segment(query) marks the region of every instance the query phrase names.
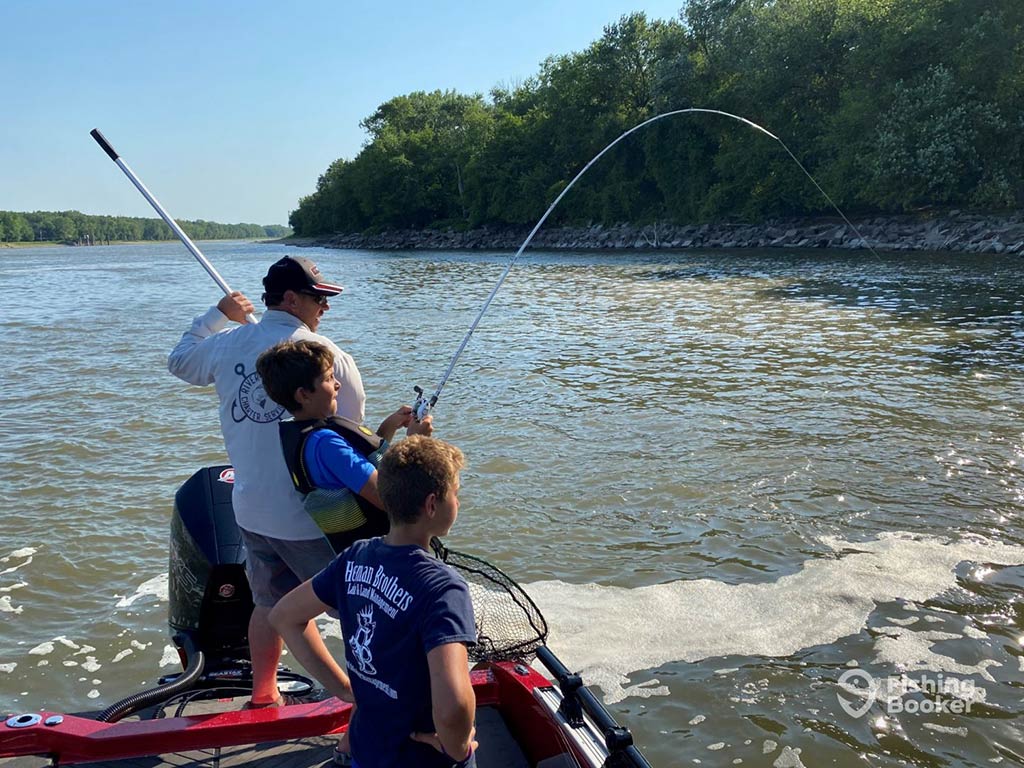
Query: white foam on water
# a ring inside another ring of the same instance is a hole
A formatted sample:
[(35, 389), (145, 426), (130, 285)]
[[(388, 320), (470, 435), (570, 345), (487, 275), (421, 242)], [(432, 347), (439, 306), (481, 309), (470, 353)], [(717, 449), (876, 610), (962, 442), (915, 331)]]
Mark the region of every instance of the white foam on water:
[(12, 603), (12, 599), (10, 595), (5, 595), (0, 598), (0, 612), (5, 613), (21, 614), (24, 610), (23, 606), (14, 606)]
[(775, 741), (768, 739), (770, 740), (765, 740), (762, 746), (762, 754), (770, 754), (776, 750), (778, 745)]
[(8, 592), (28, 586), (27, 582), (22, 581), (8, 586), (0, 587), (0, 593), (4, 592)]
[(33, 558), (30, 555), (25, 561), (19, 564), (11, 566), (1, 571), (0, 570), (0, 575), (4, 575), (18, 570), (29, 565), (33, 562)]
[(773, 768), (806, 768), (802, 762), (800, 757), (801, 749), (784, 746), (780, 755), (773, 763)]
[(10, 663), (4, 663), (0, 664), (0, 673), (10, 673), (18, 666), (18, 662), (12, 662)]
[(317, 620), (317, 624), (320, 635), (323, 639), (336, 638), (343, 641), (343, 637), (340, 622), (334, 618), (323, 617)]
[(164, 648), (163, 654), (159, 663), (159, 667), (164, 667), (178, 665), (180, 666), (181, 662), (179, 655), (175, 647), (167, 644)]
[[(804, 648), (831, 643), (861, 631), (876, 605), (898, 599), (922, 602), (956, 586), (955, 567), (965, 561), (1012, 565), (1024, 564), (1024, 547), (1010, 546), (977, 537), (952, 542), (933, 537), (902, 533), (887, 533), (870, 542), (848, 542), (833, 536), (822, 540), (838, 557), (808, 560), (798, 572), (769, 583), (732, 585), (708, 579), (675, 581), (665, 584), (636, 588), (544, 581), (527, 585), (527, 590), (551, 624), (550, 644), (570, 668), (581, 671), (587, 682), (601, 687), (609, 704), (626, 697), (629, 673), (673, 662), (698, 660), (728, 655), (786, 657)], [(909, 656), (920, 656), (919, 645), (887, 648), (879, 650), (886, 659), (907, 661)], [(947, 665), (951, 671), (964, 672), (964, 665), (932, 653), (914, 663)], [(898, 639), (913, 643), (911, 630)], [(982, 664), (969, 669), (978, 673)]]
[(112, 663), (117, 663), (125, 658), (130, 655), (134, 653), (133, 649), (129, 648), (121, 651), (116, 654), (112, 659)]
[(688, 725), (698, 725), (706, 720), (706, 715), (698, 715), (689, 721)]
[(666, 685), (661, 685), (658, 679), (647, 680), (636, 684), (623, 687), (623, 698), (631, 697), (648, 698), (655, 696), (670, 696), (670, 690)]
[(85, 671), (90, 672), (94, 672), (100, 669), (102, 665), (98, 663), (95, 657), (91, 656), (87, 656), (86, 661), (82, 663), (82, 667)]
[(87, 698), (91, 699), (99, 698), (100, 694), (99, 690), (94, 688), (87, 693)]
[(159, 601), (167, 601), (169, 592), (169, 583), (168, 574), (164, 573), (152, 578), (142, 583), (130, 597), (120, 599), (115, 606), (117, 608), (123, 608), (131, 606), (138, 600), (147, 596), (153, 596)]
[[(6, 563), (17, 558), (24, 558), (24, 562), (8, 567), (0, 571), (0, 575), (11, 573), (31, 564), (33, 560), (33, 555), (38, 551), (34, 548), (29, 547), (13, 551), (0, 559), (0, 563)], [(10, 588), (17, 588), (16, 586)]]
[(722, 749), (726, 746), (724, 742), (716, 742), (716, 743), (708, 745), (707, 748), (710, 751), (718, 751)]
[(933, 651), (932, 646), (944, 640), (959, 640), (963, 635), (936, 631), (926, 631), (916, 632), (903, 628), (898, 629), (886, 627), (886, 636), (879, 637), (875, 644), (875, 660), (881, 663), (889, 663), (904, 673), (924, 670), (968, 676), (975, 674), (994, 683), (995, 679), (986, 669), (991, 666), (1000, 666), (998, 661), (988, 659), (984, 659), (973, 665), (960, 663), (951, 657)]
[[(29, 655), (36, 655), (45, 656), (53, 653), (58, 644), (64, 647), (78, 652), (76, 655), (83, 653), (88, 653), (96, 649), (88, 645), (82, 646), (62, 635), (54, 638), (53, 640), (43, 642), (32, 648), (28, 652)], [(68, 660), (64, 660), (63, 665), (69, 667), (78, 665), (78, 661)], [(86, 662), (87, 664), (92, 657), (87, 657)], [(44, 666), (41, 662), (38, 666)]]
[(130, 645), (137, 650), (143, 651), (152, 643), (144, 644), (137, 640), (133, 639), (130, 641)]
[(13, 551), (7, 555), (0, 559), (0, 563), (7, 562), (12, 558), (27, 558), (33, 556), (38, 550), (34, 548), (28, 547)]
[(964, 737), (968, 736), (968, 729), (965, 727), (951, 727), (929, 722), (922, 723), (924, 728), (935, 731), (940, 733)]

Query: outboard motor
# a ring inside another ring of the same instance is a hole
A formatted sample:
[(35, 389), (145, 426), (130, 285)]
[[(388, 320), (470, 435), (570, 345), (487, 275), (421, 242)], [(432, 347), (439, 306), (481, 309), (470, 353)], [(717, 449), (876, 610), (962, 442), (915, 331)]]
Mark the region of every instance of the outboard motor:
[(244, 567), (245, 554), (231, 504), (234, 470), (229, 466), (221, 465), (200, 469), (180, 487), (176, 494), (171, 524), (169, 574), (169, 622), (172, 638), (186, 667), (196, 652), (202, 651), (208, 672), (248, 659), (247, 627), (254, 606)]
[(171, 523), (169, 570), (169, 626), (185, 671), (160, 678), (159, 686), (130, 696), (111, 705), (95, 716), (100, 722), (116, 722), (126, 716), (150, 706), (164, 704), (179, 696), (191, 696), (192, 689), (218, 689), (228, 682), (235, 686), (251, 686), (247, 630), (253, 607), (252, 597), (244, 569), (244, 550), (231, 503), (234, 474), (233, 467), (222, 465), (199, 470), (181, 486), (176, 494)]
[[(231, 503), (234, 475), (232, 466), (221, 465), (199, 470), (177, 490), (171, 522), (169, 570), (169, 627), (185, 671), (159, 678), (159, 686), (133, 695), (112, 704), (95, 717), (102, 722), (115, 722), (130, 714), (152, 706), (166, 707), (174, 700), (182, 700), (179, 711), (191, 700), (200, 700), (200, 694), (211, 696), (248, 694), (253, 687), (247, 633), (254, 604), (244, 569), (245, 553)], [(312, 680), (278, 665), (279, 688), (297, 696), (305, 696), (315, 689)]]

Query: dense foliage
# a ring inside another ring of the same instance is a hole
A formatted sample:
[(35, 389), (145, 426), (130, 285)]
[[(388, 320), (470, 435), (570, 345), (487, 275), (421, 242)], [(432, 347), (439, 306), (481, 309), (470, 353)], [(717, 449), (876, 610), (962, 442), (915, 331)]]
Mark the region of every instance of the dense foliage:
[[(52, 241), (70, 243), (99, 243), (117, 241), (172, 240), (176, 237), (170, 228), (160, 219), (87, 215), (74, 211), (25, 213), (0, 211), (0, 242)], [(202, 240), (225, 239), (247, 239), (288, 236), (290, 229), (281, 225), (227, 224), (199, 220), (177, 222), (192, 239)]]
[[(391, 99), (363, 122), (370, 139), (354, 159), (334, 161), (289, 220), (299, 235), (395, 228), (532, 224), (590, 158), (622, 132), (657, 113), (693, 106), (734, 112), (762, 125), (780, 137), (841, 206), (855, 212), (897, 212), (935, 205), (995, 209), (1013, 207), (1024, 201), (1024, 1), (1005, 0), (689, 0), (677, 21), (651, 22), (642, 13), (624, 17), (584, 51), (546, 59), (537, 75), (513, 87), (496, 87), (487, 98), (453, 92), (413, 93)], [(776, 141), (718, 115), (687, 115), (671, 118), (627, 139), (596, 165), (564, 201), (555, 216), (561, 223), (673, 221), (683, 223), (825, 213), (828, 204)]]

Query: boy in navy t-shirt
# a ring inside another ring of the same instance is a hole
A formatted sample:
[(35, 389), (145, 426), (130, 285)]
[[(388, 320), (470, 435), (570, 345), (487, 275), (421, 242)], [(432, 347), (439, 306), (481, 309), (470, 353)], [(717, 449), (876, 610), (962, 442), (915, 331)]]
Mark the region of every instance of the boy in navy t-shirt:
[[(458, 515), (459, 473), (465, 461), (459, 449), (439, 440), (415, 435), (387, 449), (378, 469), (378, 490), (392, 525), (387, 536), (357, 542), (334, 560), (326, 569), (285, 596), (271, 612), (271, 621), (298, 660), (336, 697), (357, 702), (349, 730), (353, 764), (360, 768), (473, 766), (475, 697), (469, 675), (467, 647), (475, 643), (476, 632), (468, 587), (457, 573), (429, 553), (430, 538), (447, 535)], [(339, 612), (346, 648), (346, 664), (352, 682), (328, 652), (310, 620), (331, 608)]]

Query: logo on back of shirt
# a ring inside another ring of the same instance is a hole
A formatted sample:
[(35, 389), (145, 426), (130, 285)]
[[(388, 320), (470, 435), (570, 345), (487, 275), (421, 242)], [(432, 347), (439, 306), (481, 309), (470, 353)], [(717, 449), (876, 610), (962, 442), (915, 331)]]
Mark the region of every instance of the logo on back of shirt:
[(244, 364), (240, 363), (235, 366), (235, 373), (242, 377), (236, 398), (232, 403), (231, 411), (233, 420), (238, 423), (247, 419), (261, 424), (273, 422), (279, 420), (285, 412), (284, 408), (269, 398), (264, 388), (260, 376), (254, 371), (246, 376)]
[(349, 644), (361, 672), (370, 675), (376, 675), (377, 671), (372, 662), (373, 658), (370, 646), (377, 623), (373, 619), (373, 606), (367, 606), (357, 613), (358, 627), (349, 639)]

